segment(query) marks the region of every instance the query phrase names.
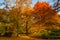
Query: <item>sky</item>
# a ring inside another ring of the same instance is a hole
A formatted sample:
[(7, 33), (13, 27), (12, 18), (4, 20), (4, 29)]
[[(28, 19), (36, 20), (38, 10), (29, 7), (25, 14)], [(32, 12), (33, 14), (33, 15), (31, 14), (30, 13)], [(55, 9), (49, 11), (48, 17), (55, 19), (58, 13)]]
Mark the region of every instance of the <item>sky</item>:
[[(1, 0), (0, 1), (0, 3), (3, 3), (5, 1)], [(5, 7), (3, 6), (5, 5), (1, 6), (0, 7), (1, 8)]]
[[(48, 2), (52, 7), (54, 3), (56, 2), (57, 0), (53, 2), (53, 0), (39, 0), (40, 2), (45, 1)], [(32, 7), (38, 0), (32, 0)]]
[[(48, 2), (52, 7), (53, 5), (57, 0), (55, 0), (53, 3), (53, 0), (39, 0), (40, 2), (44, 1)], [(32, 6), (31, 4), (32, 8), (37, 1), (38, 3), (38, 0), (32, 0)], [(0, 3), (3, 3), (5, 1), (1, 0), (0, 1)], [(0, 6), (0, 8), (4, 8), (4, 4), (3, 6)], [(58, 13), (59, 15), (60, 13), (60, 12)]]
[[(40, 1), (44, 1), (48, 2), (52, 7), (54, 3), (53, 0), (39, 0)], [(32, 0), (32, 6), (31, 4), (32, 8), (34, 5), (38, 0)], [(0, 0), (0, 3), (5, 2), (2, 0)], [(1, 8), (5, 7), (4, 6), (4, 5), (0, 7)], [(55, 0), (55, 2), (56, 2), (56, 1)]]

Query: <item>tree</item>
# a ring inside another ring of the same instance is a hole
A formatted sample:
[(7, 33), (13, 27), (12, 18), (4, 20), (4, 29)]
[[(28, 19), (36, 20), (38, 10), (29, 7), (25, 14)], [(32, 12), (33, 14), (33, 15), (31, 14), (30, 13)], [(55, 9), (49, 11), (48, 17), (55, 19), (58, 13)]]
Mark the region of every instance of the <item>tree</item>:
[[(15, 29), (14, 24), (11, 20), (9, 15), (9, 11), (1, 9), (0, 10), (0, 29), (1, 31), (0, 32), (4, 32), (2, 33), (2, 37), (4, 35), (9, 36), (10, 33), (14, 34), (13, 33), (13, 32)], [(7, 35), (5, 34), (8, 33)], [(12, 36), (11, 34), (10, 36)], [(1, 34), (0, 33), (0, 35), (1, 35)]]
[(59, 7), (60, 9), (60, 0), (56, 0), (56, 1), (53, 6), (54, 9), (59, 12), (60, 11)]
[[(11, 12), (12, 14), (10, 14), (10, 17), (15, 20), (17, 26), (17, 30), (20, 30), (23, 27), (25, 28), (24, 26), (26, 25), (26, 28), (29, 27), (25, 23), (28, 23), (26, 21), (27, 20), (27, 17), (25, 19), (24, 16), (27, 16), (29, 14), (30, 15), (30, 12), (31, 12), (29, 7), (30, 7), (30, 3), (29, 3), (31, 0), (29, 1), (29, 0), (16, 0), (16, 6), (12, 7), (12, 9)], [(29, 8), (29, 10), (27, 8)], [(27, 31), (27, 28), (26, 31)], [(28, 2), (26, 3), (26, 2)], [(25, 8), (25, 7), (27, 7)], [(22, 26), (22, 25), (24, 25)], [(19, 29), (19, 28), (21, 28)], [(24, 6), (25, 5), (25, 6)], [(23, 17), (22, 17), (23, 16)], [(23, 29), (22, 29), (23, 30)], [(25, 31), (25, 30), (24, 30)]]
[(25, 18), (24, 18), (26, 22), (25, 21), (26, 25), (26, 30), (27, 36), (29, 32), (30, 34), (29, 30), (31, 26), (32, 22), (31, 20), (31, 16), (33, 11), (33, 8), (29, 7), (25, 7), (22, 13), (24, 16), (25, 14)]
[(53, 18), (57, 15), (57, 12), (51, 8), (49, 4), (45, 2), (37, 2), (34, 7), (35, 11), (34, 10), (35, 21), (36, 19), (36, 24), (43, 24), (43, 25), (48, 22), (55, 22), (57, 21)]
[[(3, 4), (2, 5), (5, 5), (5, 7), (3, 8), (3, 10), (6, 10), (4, 12), (6, 11), (6, 13), (4, 13), (4, 16), (6, 21), (7, 20), (7, 17), (9, 19), (9, 22), (12, 22), (15, 26), (13, 26), (14, 27), (14, 32), (17, 32), (18, 33), (17, 31), (21, 32), (21, 30), (20, 29), (22, 29), (23, 30), (23, 32), (26, 32), (27, 31), (28, 32), (27, 28), (28, 29), (28, 27), (30, 23), (29, 22), (30, 22), (31, 14), (32, 13), (32, 8), (30, 7), (30, 5), (32, 1), (31, 0), (4, 0)], [(13, 4), (13, 6), (10, 5)], [(26, 29), (24, 29), (26, 27)], [(22, 25), (24, 25), (22, 26)], [(25, 31), (25, 30), (27, 30)], [(22, 28), (23, 28), (23, 29)]]

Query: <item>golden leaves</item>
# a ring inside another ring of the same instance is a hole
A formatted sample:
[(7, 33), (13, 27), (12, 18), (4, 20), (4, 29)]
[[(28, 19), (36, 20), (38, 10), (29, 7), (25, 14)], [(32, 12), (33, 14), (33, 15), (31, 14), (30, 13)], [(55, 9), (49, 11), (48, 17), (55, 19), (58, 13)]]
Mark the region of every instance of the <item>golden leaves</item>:
[(34, 8), (28, 7), (24, 7), (23, 11), (22, 9), (22, 14), (31, 15), (34, 10), (32, 9)]

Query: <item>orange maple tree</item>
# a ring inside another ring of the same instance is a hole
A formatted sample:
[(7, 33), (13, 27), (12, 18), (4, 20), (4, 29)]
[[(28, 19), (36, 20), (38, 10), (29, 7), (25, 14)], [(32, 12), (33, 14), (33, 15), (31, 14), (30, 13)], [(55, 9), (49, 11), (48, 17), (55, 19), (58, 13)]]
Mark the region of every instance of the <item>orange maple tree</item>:
[[(53, 10), (49, 4), (45, 2), (37, 2), (34, 6), (35, 11), (34, 12), (35, 16), (38, 21), (37, 23), (41, 22), (42, 23), (47, 22), (48, 20), (48, 22), (52, 20), (53, 18), (53, 21), (56, 14), (57, 16), (57, 11)], [(39, 19), (40, 19), (40, 20), (39, 21)]]
[(49, 4), (45, 2), (38, 2), (34, 5), (34, 9), (39, 10), (46, 10), (51, 8)]

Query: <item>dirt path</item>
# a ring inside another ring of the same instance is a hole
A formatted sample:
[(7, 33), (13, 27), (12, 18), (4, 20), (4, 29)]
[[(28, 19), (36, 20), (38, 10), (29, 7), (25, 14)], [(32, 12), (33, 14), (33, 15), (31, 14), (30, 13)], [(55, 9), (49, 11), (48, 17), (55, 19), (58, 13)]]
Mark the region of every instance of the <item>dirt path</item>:
[[(40, 39), (36, 39), (26, 36), (21, 36), (19, 37), (0, 37), (0, 40), (40, 40)], [(43, 39), (41, 39), (41, 40), (42, 40)]]
[(40, 39), (32, 38), (28, 36), (22, 36), (18, 37), (0, 37), (0, 40), (60, 40), (60, 39)]

